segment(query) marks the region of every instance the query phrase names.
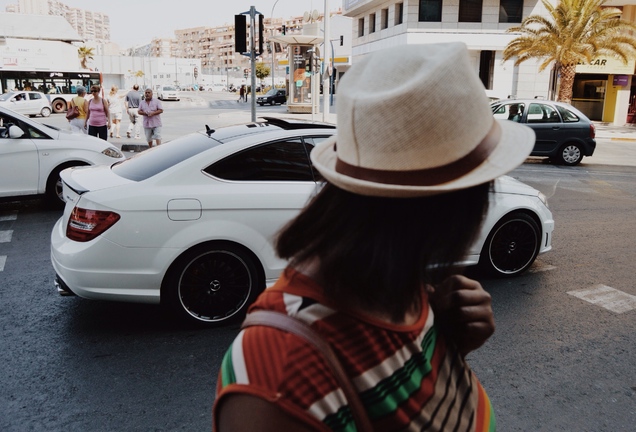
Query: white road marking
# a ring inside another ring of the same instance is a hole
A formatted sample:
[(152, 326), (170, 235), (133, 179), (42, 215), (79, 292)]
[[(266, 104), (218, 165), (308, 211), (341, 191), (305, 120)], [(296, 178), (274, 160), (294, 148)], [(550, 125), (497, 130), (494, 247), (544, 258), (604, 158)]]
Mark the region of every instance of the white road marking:
[(10, 214), (0, 215), (0, 221), (7, 221), (16, 220), (17, 218), (17, 212)]
[(554, 270), (556, 269), (556, 266), (546, 264), (538, 260), (534, 262), (534, 265), (527, 271), (530, 273), (536, 273)]
[(4, 231), (0, 231), (0, 243), (6, 243), (11, 241), (13, 230), (2, 230)]
[(0, 256), (0, 272), (4, 270), (5, 265), (7, 257), (8, 256)]
[(636, 309), (636, 296), (628, 294), (613, 288), (603, 285), (598, 285), (591, 288), (570, 291), (567, 293), (590, 303), (598, 305), (616, 313), (624, 313)]

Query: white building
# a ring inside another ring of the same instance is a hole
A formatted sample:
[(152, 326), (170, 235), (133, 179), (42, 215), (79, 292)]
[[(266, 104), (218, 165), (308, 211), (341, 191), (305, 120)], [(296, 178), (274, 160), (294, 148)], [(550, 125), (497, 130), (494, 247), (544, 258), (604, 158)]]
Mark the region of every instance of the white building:
[(70, 7), (65, 4), (55, 0), (19, 0), (18, 4), (11, 4), (6, 6), (5, 11), (7, 12), (33, 15), (52, 15), (64, 17), (84, 40), (93, 42), (99, 44), (106, 44), (110, 42), (110, 20), (108, 15), (103, 13), (90, 11), (78, 8)]
[[(548, 15), (540, 0), (343, 0), (343, 14), (353, 19), (352, 49), (353, 61), (369, 52), (404, 44), (420, 44), (458, 41), (467, 44), (474, 68), (478, 73), (490, 96), (498, 97), (539, 98), (551, 99), (555, 97), (556, 82), (549, 69), (539, 73), (539, 63), (531, 60), (514, 67), (513, 61), (502, 62), (503, 50), (516, 35), (505, 31), (509, 28), (518, 25), (527, 15)], [(634, 62), (626, 67), (619, 63), (601, 59), (594, 66), (581, 66), (577, 71), (573, 103), (593, 119), (623, 124), (627, 121), (627, 111), (634, 94), (631, 85), (631, 77), (634, 73)], [(636, 0), (609, 0), (605, 5), (620, 6), (623, 11), (623, 19), (636, 23)], [(628, 80), (617, 80), (613, 77), (628, 75)]]

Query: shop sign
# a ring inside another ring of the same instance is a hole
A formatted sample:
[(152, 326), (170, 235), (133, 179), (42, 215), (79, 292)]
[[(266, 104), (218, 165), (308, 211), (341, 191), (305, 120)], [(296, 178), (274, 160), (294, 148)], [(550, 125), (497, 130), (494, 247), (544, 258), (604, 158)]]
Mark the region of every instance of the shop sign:
[(627, 86), (629, 81), (629, 76), (627, 75), (614, 75), (613, 78), (613, 85), (616, 86)]
[(576, 73), (614, 74), (625, 74), (629, 75), (634, 74), (636, 64), (636, 60), (629, 60), (627, 64), (616, 58), (610, 57), (599, 57), (594, 59), (589, 63), (581, 63), (576, 66)]

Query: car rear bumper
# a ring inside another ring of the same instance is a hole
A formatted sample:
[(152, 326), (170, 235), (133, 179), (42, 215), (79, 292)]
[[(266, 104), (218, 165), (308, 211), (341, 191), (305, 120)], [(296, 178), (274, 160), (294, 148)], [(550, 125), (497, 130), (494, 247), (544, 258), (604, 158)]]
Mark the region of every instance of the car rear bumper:
[(74, 294), (83, 298), (155, 304), (159, 304), (161, 284), (166, 270), (173, 257), (172, 253), (168, 254), (165, 248), (125, 248), (101, 237), (88, 242), (78, 242), (68, 239), (65, 234), (63, 217), (54, 226), (51, 236), (51, 261), (58, 279), (56, 286), (61, 295)]

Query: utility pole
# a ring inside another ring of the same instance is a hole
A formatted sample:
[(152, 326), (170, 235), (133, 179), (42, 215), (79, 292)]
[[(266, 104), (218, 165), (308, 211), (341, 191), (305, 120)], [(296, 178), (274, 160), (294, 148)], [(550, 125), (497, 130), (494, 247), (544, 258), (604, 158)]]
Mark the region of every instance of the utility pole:
[(325, 7), (323, 20), (324, 22), (324, 36), (323, 59), (323, 73), (321, 76), (321, 80), (323, 84), (323, 112), (322, 121), (326, 122), (326, 116), (329, 111), (329, 96), (331, 93), (331, 85), (330, 85), (328, 65), (330, 64), (332, 56), (331, 54), (330, 33), (330, 23), (329, 0), (324, 0)]
[(274, 9), (279, 0), (276, 0), (272, 8), (270, 21), (271, 29), (270, 46), (272, 57), (272, 61), (271, 63), (272, 67), (271, 71), (272, 81), (272, 88), (275, 88), (274, 74), (275, 68), (275, 44), (271, 39), (272, 36), (273, 38), (274, 32), (273, 17)]

